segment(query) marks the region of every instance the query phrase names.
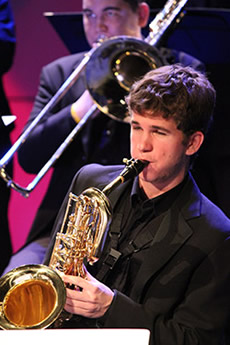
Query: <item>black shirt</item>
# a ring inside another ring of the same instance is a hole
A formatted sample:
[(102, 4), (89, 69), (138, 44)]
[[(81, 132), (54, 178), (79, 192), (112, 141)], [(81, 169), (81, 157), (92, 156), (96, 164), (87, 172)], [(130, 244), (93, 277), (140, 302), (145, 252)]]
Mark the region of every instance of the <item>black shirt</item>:
[(110, 268), (101, 280), (112, 289), (116, 289), (129, 296), (134, 280), (143, 261), (146, 250), (150, 247), (156, 233), (163, 218), (164, 214), (171, 206), (182, 189), (186, 179), (174, 188), (163, 194), (152, 199), (148, 199), (144, 192), (139, 186), (138, 177), (136, 177), (133, 184), (130, 184), (121, 197), (114, 211), (115, 217), (110, 231), (106, 249), (106, 254), (98, 264), (98, 271), (102, 270), (102, 265), (105, 265), (105, 258), (108, 254), (111, 247), (117, 250), (121, 255), (112, 270)]

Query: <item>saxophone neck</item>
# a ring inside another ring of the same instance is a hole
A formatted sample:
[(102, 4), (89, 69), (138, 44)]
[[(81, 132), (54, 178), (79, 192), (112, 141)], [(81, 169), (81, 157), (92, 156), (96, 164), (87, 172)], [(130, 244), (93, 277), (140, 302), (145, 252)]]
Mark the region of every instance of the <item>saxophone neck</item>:
[(114, 189), (115, 189), (121, 184), (125, 181), (123, 180), (122, 176), (119, 176), (116, 178), (107, 185), (106, 185), (102, 191), (107, 197)]
[(119, 176), (118, 176), (112, 181), (107, 185), (106, 185), (102, 191), (106, 196), (109, 194), (121, 184), (130, 179), (138, 175), (144, 168), (148, 163), (149, 162), (138, 160), (139, 159), (134, 160), (133, 158), (129, 160), (128, 159), (124, 159), (123, 161), (126, 165), (124, 169), (122, 171)]

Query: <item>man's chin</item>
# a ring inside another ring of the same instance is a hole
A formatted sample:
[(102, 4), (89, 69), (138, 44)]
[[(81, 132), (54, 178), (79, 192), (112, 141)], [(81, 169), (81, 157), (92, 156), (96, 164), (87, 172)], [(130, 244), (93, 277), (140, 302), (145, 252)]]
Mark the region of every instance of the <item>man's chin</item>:
[(151, 174), (146, 170), (144, 169), (140, 174), (139, 176), (141, 181), (151, 183), (153, 182), (154, 178), (153, 174)]

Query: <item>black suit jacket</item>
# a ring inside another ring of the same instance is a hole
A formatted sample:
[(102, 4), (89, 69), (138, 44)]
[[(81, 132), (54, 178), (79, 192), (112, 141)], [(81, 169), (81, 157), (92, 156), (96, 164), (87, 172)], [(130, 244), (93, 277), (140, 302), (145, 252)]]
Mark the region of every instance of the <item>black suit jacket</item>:
[[(179, 196), (164, 216), (151, 246), (146, 252), (143, 263), (132, 285), (130, 297), (116, 291), (115, 297), (106, 315), (98, 322), (102, 327), (129, 328), (147, 328), (151, 330), (151, 344), (176, 344), (202, 344), (222, 344), (221, 340), (226, 323), (230, 313), (230, 268), (229, 264), (230, 254), (230, 220), (200, 192), (193, 178), (190, 176)], [(73, 181), (70, 190), (77, 195), (87, 188), (93, 186), (102, 189), (121, 172), (121, 167), (117, 166), (104, 167), (97, 165), (92, 165), (82, 168)], [(53, 230), (53, 238), (45, 262), (48, 263), (56, 232), (60, 230), (68, 196), (68, 192)], [(113, 210), (126, 185), (131, 182), (127, 181), (112, 192), (109, 196)], [(116, 218), (116, 212), (114, 212), (111, 228)]]

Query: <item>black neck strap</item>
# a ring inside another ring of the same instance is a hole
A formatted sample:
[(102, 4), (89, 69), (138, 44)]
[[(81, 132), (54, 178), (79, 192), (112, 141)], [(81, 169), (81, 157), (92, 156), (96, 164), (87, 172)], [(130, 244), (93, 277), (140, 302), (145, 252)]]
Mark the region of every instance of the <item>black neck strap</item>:
[(101, 281), (106, 278), (108, 274), (114, 267), (117, 262), (122, 255), (123, 258), (129, 256), (140, 251), (141, 250), (146, 249), (151, 246), (156, 232), (163, 218), (163, 214), (157, 217), (151, 222), (151, 226), (150, 230), (142, 231), (133, 239), (121, 251), (117, 251), (119, 239), (121, 236), (121, 223), (123, 215), (124, 214), (118, 213), (114, 221), (111, 225), (111, 229), (109, 235), (111, 239), (108, 253), (105, 258), (97, 275), (97, 279)]

